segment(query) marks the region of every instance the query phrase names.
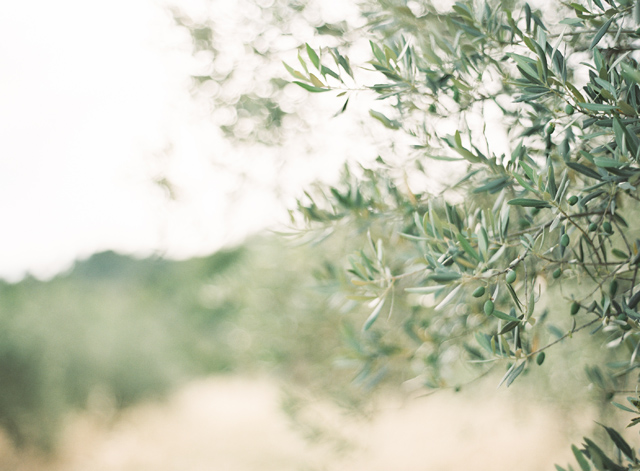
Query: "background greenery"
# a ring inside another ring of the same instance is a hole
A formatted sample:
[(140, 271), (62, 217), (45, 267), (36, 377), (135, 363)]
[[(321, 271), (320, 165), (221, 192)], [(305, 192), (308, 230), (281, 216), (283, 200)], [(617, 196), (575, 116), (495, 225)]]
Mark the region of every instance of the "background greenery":
[(47, 282), (29, 278), (14, 284), (0, 282), (0, 423), (17, 445), (53, 450), (65, 417), (70, 411), (87, 409), (108, 415), (144, 399), (161, 397), (188, 379), (212, 373), (245, 372), (268, 372), (300, 383), (326, 377), (318, 373), (329, 365), (341, 342), (334, 334), (338, 329), (340, 315), (314, 285), (313, 271), (321, 264), (323, 254), (306, 246), (290, 247), (275, 236), (255, 238), (240, 247), (222, 251), (207, 257), (182, 261), (171, 261), (158, 258), (138, 259), (109, 252), (100, 253), (78, 263), (67, 272)]

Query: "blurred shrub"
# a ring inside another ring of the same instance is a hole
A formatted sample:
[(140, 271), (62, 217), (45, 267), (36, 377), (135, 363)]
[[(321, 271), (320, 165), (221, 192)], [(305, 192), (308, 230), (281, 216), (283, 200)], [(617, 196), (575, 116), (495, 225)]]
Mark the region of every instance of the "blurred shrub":
[[(17, 445), (53, 450), (65, 414), (72, 410), (110, 406), (115, 411), (144, 399), (163, 396), (183, 380), (215, 372), (271, 372), (300, 384), (322, 384), (321, 390), (338, 392), (337, 377), (326, 374), (341, 346), (335, 335), (341, 315), (317, 285), (317, 277), (329, 279), (325, 274), (314, 272), (314, 267), (321, 267), (327, 249), (306, 246), (292, 247), (276, 237), (259, 237), (235, 249), (221, 251), (208, 257), (179, 261), (152, 258), (140, 260), (110, 252), (100, 253), (76, 264), (72, 270), (45, 282), (30, 278), (15, 284), (0, 282), (0, 424)], [(344, 371), (344, 384), (350, 382), (352, 371)], [(334, 270), (329, 264), (323, 270)]]

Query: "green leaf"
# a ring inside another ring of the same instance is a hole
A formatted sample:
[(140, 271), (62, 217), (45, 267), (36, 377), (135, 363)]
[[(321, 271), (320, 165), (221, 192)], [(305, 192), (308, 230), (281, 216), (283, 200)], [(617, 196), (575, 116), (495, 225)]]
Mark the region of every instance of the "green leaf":
[(537, 193), (537, 192), (523, 177), (516, 173), (513, 174), (514, 177), (522, 187), (533, 193)]
[(518, 318), (505, 313), (497, 310), (494, 310), (491, 315), (492, 315), (500, 319), (511, 322), (520, 322), (520, 318), (519, 320)]
[(590, 177), (595, 179), (602, 180), (602, 176), (592, 169), (581, 164), (574, 162), (566, 162), (566, 165), (576, 171)]
[(301, 82), (297, 81), (293, 81), (293, 83), (301, 87), (310, 92), (314, 93), (318, 93), (325, 92), (331, 90), (328, 88), (321, 88)]
[(307, 79), (303, 74), (289, 66), (287, 63), (283, 62), (283, 64), (287, 71), (293, 76), (301, 80), (307, 80)]
[(593, 49), (607, 32), (613, 21), (614, 21), (615, 17), (611, 17), (598, 31), (594, 37), (590, 45), (589, 49)]
[(309, 57), (311, 61), (316, 68), (316, 69), (320, 70), (320, 61), (318, 56), (314, 50), (310, 47), (308, 43), (306, 43), (306, 50)]
[(591, 103), (577, 103), (577, 106), (585, 109), (591, 111), (599, 111), (606, 112), (615, 111), (617, 106), (603, 104)]
[(482, 256), (485, 261), (488, 257), (489, 241), (487, 232), (484, 226), (482, 225), (477, 229), (478, 245), (479, 249)]
[(485, 349), (488, 353), (493, 354), (493, 350), (491, 346), (491, 341), (490, 339), (491, 337), (483, 333), (479, 332), (475, 332), (474, 336), (475, 336), (476, 340), (481, 347)]
[(509, 376), (506, 382), (506, 386), (509, 387), (517, 377), (521, 374), (524, 369), (526, 365), (526, 361), (524, 361), (516, 368), (515, 368)]
[(590, 471), (591, 468), (588, 462), (581, 451), (574, 445), (572, 445), (571, 448), (574, 455), (582, 471)]
[(611, 404), (620, 409), (628, 412), (635, 413), (639, 412), (637, 410), (633, 410), (621, 404), (615, 402), (611, 402)]
[(621, 69), (623, 77), (628, 80), (637, 83), (635, 84), (640, 84), (640, 71), (639, 71), (626, 62), (622, 62), (621, 65)]
[(401, 128), (401, 123), (395, 120), (391, 120), (382, 113), (374, 110), (369, 110), (369, 114), (374, 118), (382, 123), (386, 127), (390, 129), (396, 130)]
[(362, 329), (363, 331), (367, 331), (373, 324), (377, 319), (381, 311), (384, 304), (385, 304), (386, 298), (382, 298), (376, 306), (373, 311), (367, 319), (363, 325)]
[(509, 205), (513, 205), (525, 207), (542, 208), (549, 208), (552, 206), (547, 202), (542, 200), (523, 198), (518, 198), (507, 201)]
[(321, 74), (324, 76), (329, 75), (335, 78), (336, 79), (340, 80), (340, 78), (338, 74), (331, 69), (323, 65), (322, 65), (320, 69)]
[(458, 233), (457, 238), (460, 243), (462, 247), (471, 257), (475, 259), (479, 262), (483, 261), (482, 257), (479, 255), (471, 245), (467, 239), (460, 233)]
[(594, 157), (594, 164), (599, 167), (606, 168), (616, 168), (623, 167), (627, 165), (625, 162), (621, 162), (610, 158), (604, 157)]
[(318, 77), (313, 74), (309, 74), (310, 79), (313, 85), (321, 89), (322, 89), (326, 88), (325, 84), (321, 81), (320, 81)]
[(446, 283), (457, 280), (461, 278), (461, 274), (457, 272), (451, 270), (441, 269), (437, 269), (436, 271), (428, 276), (428, 279), (434, 281), (438, 283)]
[(633, 450), (630, 446), (622, 437), (617, 431), (612, 428), (600, 424), (607, 432), (609, 436), (619, 450), (626, 455), (632, 462), (635, 458), (635, 454)]

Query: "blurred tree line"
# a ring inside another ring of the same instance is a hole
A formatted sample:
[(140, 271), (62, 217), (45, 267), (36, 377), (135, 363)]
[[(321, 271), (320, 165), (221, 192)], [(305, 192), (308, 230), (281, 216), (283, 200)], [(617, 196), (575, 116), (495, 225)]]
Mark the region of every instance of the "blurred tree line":
[(339, 314), (316, 286), (313, 270), (322, 265), (323, 254), (316, 249), (304, 246), (293, 247), (272, 236), (254, 238), (239, 247), (221, 251), (210, 256), (183, 261), (172, 261), (159, 258), (138, 259), (111, 252), (97, 253), (49, 281), (27, 278), (16, 284), (0, 282), (0, 424), (17, 446), (53, 450), (66, 415), (72, 411), (87, 410), (109, 415), (144, 399), (160, 398), (188, 379), (212, 373), (242, 372), (247, 373), (268, 372), (300, 383), (324, 377), (319, 371), (327, 368), (340, 344), (334, 333), (338, 327)]

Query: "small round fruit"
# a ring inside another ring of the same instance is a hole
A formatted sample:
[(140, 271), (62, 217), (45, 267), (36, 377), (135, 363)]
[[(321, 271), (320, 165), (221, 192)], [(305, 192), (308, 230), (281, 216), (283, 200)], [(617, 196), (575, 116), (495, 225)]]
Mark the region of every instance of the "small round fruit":
[(516, 278), (516, 272), (512, 270), (509, 270), (506, 275), (505, 280), (506, 278), (507, 283), (511, 284), (515, 282)]
[(574, 205), (578, 202), (578, 197), (574, 195), (568, 198), (568, 201), (569, 205), (573, 206)]
[(472, 294), (473, 297), (479, 298), (485, 295), (485, 287), (481, 286), (474, 290), (474, 291)]
[(610, 222), (609, 221), (605, 221), (602, 225), (604, 231), (608, 234), (612, 234), (613, 232), (612, 226)]
[(597, 230), (597, 224), (592, 222), (592, 223), (589, 224), (588, 228), (589, 232), (593, 232)]
[(570, 242), (570, 238), (569, 235), (565, 233), (565, 234), (562, 235), (560, 242), (562, 246), (566, 247), (568, 246)]
[(553, 134), (553, 133), (555, 129), (555, 124), (553, 123), (549, 123), (546, 128), (546, 134), (550, 135)]
[(538, 366), (542, 365), (546, 357), (545, 352), (541, 352), (537, 355), (536, 360), (536, 362)]
[(552, 274), (553, 278), (556, 279), (560, 277), (562, 273), (562, 269), (560, 268), (556, 268)]
[(436, 110), (436, 105), (432, 103), (433, 104), (430, 104), (428, 109), (430, 113), (434, 113), (438, 110)]
[(487, 315), (491, 315), (494, 311), (494, 305), (493, 301), (489, 300), (487, 300), (484, 305), (484, 313)]
[(580, 306), (581, 305), (577, 302), (575, 301), (571, 303), (570, 311), (571, 315), (575, 315), (579, 312)]
[(567, 104), (564, 109), (565, 111), (568, 115), (572, 115), (573, 114), (575, 110), (573, 106), (571, 104)]

